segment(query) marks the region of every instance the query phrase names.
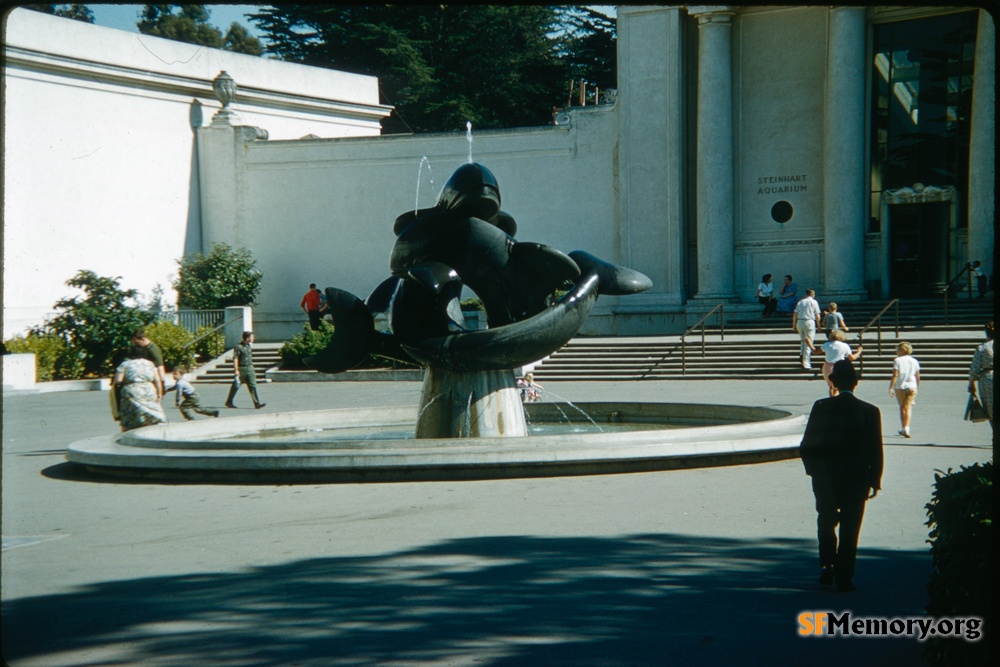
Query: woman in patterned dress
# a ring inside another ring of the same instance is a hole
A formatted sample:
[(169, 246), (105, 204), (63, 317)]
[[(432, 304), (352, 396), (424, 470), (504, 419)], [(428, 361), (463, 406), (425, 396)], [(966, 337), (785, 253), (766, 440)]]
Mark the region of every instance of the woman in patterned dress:
[(119, 418), (122, 432), (149, 425), (167, 422), (161, 402), (160, 386), (158, 380), (158, 371), (155, 365), (147, 359), (130, 354), (129, 358), (117, 367), (113, 380), (114, 388), (119, 398)]
[(994, 322), (990, 321), (985, 326), (986, 342), (979, 346), (975, 353), (970, 367), (968, 391), (972, 394), (976, 394), (976, 383), (978, 380), (978, 390), (980, 401), (986, 410), (992, 429), (993, 423), (993, 366), (994, 354), (993, 350), (994, 328)]

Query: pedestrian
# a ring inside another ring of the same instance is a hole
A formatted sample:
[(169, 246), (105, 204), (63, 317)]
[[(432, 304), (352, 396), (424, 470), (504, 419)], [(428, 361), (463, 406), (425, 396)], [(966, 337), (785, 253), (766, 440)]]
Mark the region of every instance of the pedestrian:
[(320, 330), (320, 324), (323, 314), (327, 307), (326, 301), (324, 296), (317, 287), (315, 283), (310, 283), (308, 290), (300, 302), (300, 307), (308, 316), (311, 329), (315, 331)]
[(128, 358), (143, 358), (151, 361), (157, 370), (157, 381), (159, 385), (158, 390), (160, 398), (164, 395), (166, 384), (165, 380), (166, 374), (164, 364), (164, 359), (162, 351), (158, 345), (150, 340), (145, 330), (140, 328), (134, 331), (131, 338), (131, 346), (128, 353)]
[(254, 340), (253, 332), (245, 331), (242, 336), (242, 342), (234, 348), (233, 356), (234, 370), (234, 377), (225, 406), (229, 408), (236, 408), (233, 401), (241, 383), (246, 384), (254, 405), (255, 409), (261, 409), (267, 405), (259, 400), (256, 383), (256, 379), (252, 356), (252, 344)]
[(836, 329), (828, 333), (828, 341), (821, 346), (825, 356), (825, 361), (822, 368), (822, 375), (827, 383), (830, 396), (835, 396), (838, 392), (829, 377), (836, 362), (845, 359), (856, 361), (862, 354), (862, 347), (859, 343), (856, 351), (852, 352), (850, 347), (846, 342), (846, 335), (842, 329)]
[(982, 267), (981, 261), (975, 260), (970, 265), (976, 280), (980, 299), (985, 299), (989, 288), (988, 283), (988, 279)]
[(117, 415), (122, 432), (168, 421), (162, 406), (162, 385), (159, 380), (157, 369), (153, 362), (143, 356), (143, 351), (134, 345), (127, 354), (127, 359), (118, 366), (112, 380), (112, 391), (117, 401)]
[(899, 406), (900, 414), (901, 429), (898, 433), (907, 439), (911, 437), (910, 426), (912, 413), (920, 382), (920, 366), (918, 360), (912, 356), (912, 345), (906, 341), (902, 341), (897, 345), (896, 356), (893, 362), (893, 371), (889, 388), (889, 395), (896, 398)]
[(819, 400), (813, 406), (800, 447), (800, 454), (807, 475), (811, 477), (817, 515), (817, 531), (821, 569), (819, 583), (824, 586), (835, 585), (838, 592), (856, 591), (853, 580), (860, 532), (867, 500), (876, 497), (880, 489), (883, 469), (883, 448), (880, 410), (875, 406), (859, 399), (853, 394), (859, 379), (850, 360), (842, 360), (836, 363), (830, 377), (839, 392), (836, 396)]
[(519, 378), (516, 383), (520, 391), (522, 402), (536, 402), (541, 400), (541, 393), (542, 385), (534, 381), (533, 373), (529, 372), (523, 378)]
[(172, 375), (175, 381), (174, 389), (176, 390), (175, 405), (180, 411), (186, 420), (195, 420), (193, 412), (212, 417), (219, 417), (219, 411), (202, 407), (200, 403), (200, 398), (194, 387), (184, 376), (188, 369), (179, 367), (174, 369)]
[(979, 346), (974, 354), (970, 367), (968, 391), (972, 394), (976, 395), (976, 384), (978, 380), (978, 394), (981, 402), (987, 413), (991, 428), (993, 427), (993, 398), (994, 322), (990, 321), (985, 324), (984, 330), (987, 340)]
[(832, 301), (823, 313), (822, 324), (828, 336), (832, 331), (840, 329), (845, 332), (850, 331), (846, 325), (842, 314), (838, 310), (838, 304)]
[(821, 312), (818, 303), (814, 298), (815, 294), (814, 290), (806, 289), (806, 296), (797, 303), (792, 314), (792, 328), (800, 334), (800, 359), (803, 369), (812, 369), (810, 358), (815, 349), (813, 340), (820, 321)]
[(763, 276), (757, 288), (756, 295), (760, 304), (764, 306), (762, 317), (767, 318), (771, 317), (774, 313), (777, 306), (777, 301), (774, 295), (774, 287), (772, 283), (772, 274), (768, 273)]
[(797, 302), (797, 284), (795, 283), (792, 275), (789, 274), (784, 276), (784, 283), (778, 295), (778, 301), (776, 307), (777, 312), (792, 313)]

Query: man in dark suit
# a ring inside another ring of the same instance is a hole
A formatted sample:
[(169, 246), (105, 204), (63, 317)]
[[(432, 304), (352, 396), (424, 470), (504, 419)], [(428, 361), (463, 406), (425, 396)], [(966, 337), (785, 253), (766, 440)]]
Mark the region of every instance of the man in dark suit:
[[(817, 521), (821, 569), (820, 584), (827, 585), (836, 584), (837, 591), (852, 591), (858, 540), (867, 499), (875, 497), (880, 489), (883, 466), (883, 449), (880, 412), (878, 408), (855, 397), (853, 391), (859, 381), (853, 365), (848, 359), (836, 363), (829, 377), (840, 393), (836, 396), (819, 400), (813, 406), (800, 447), (800, 453), (807, 475), (811, 476), (818, 517)], [(839, 549), (836, 529), (839, 523)]]

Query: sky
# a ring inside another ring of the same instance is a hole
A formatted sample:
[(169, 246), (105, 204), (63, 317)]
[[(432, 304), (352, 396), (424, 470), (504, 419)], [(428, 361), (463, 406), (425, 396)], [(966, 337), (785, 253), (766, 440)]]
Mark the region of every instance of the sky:
[[(87, 4), (94, 16), (96, 25), (134, 32), (139, 32), (136, 26), (143, 4)], [(255, 24), (248, 19), (244, 15), (248, 13), (256, 13), (258, 5), (233, 5), (205, 4), (210, 12), (210, 22), (217, 27), (224, 35), (233, 21), (241, 23), (251, 34), (260, 38), (262, 35)]]
[[(136, 25), (143, 4), (87, 4), (94, 15), (97, 25), (129, 31), (138, 32)], [(233, 21), (240, 23), (254, 36), (262, 39), (263, 35), (256, 24), (246, 18), (245, 14), (257, 12), (258, 5), (218, 4), (205, 4), (210, 11), (210, 22), (217, 27), (224, 35)], [(594, 8), (611, 16), (615, 16), (616, 8), (612, 5), (594, 6)]]

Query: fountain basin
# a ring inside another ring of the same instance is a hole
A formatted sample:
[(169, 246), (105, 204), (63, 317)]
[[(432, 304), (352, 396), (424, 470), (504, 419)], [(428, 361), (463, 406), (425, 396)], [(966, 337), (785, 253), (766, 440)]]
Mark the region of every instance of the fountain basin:
[[(233, 482), (366, 482), (483, 479), (619, 473), (730, 465), (795, 458), (807, 418), (774, 408), (699, 404), (601, 402), (597, 403), (538, 403), (525, 406), (530, 424), (572, 421), (570, 432), (509, 438), (400, 439), (399, 431), (411, 431), (417, 419), (416, 407), (341, 409), (263, 414), (157, 425), (122, 433), (77, 441), (68, 447), (65, 458), (98, 473), (152, 479)], [(615, 425), (626, 425), (629, 430), (609, 430)]]

